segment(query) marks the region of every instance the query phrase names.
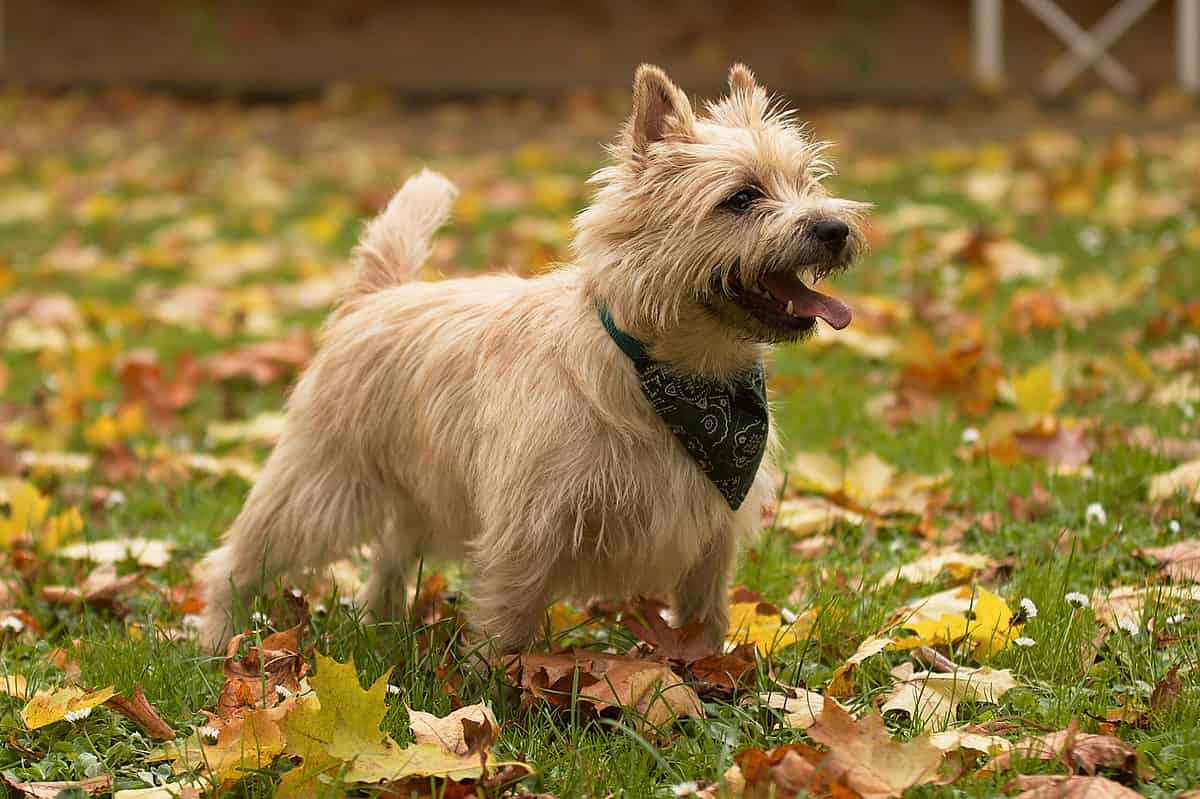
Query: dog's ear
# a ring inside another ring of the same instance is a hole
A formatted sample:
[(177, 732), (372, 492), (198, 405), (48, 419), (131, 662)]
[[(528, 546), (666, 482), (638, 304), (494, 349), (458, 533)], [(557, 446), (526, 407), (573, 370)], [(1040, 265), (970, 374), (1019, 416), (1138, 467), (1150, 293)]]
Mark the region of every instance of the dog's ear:
[(745, 65), (741, 63), (735, 63), (729, 72), (728, 81), (731, 95), (750, 95), (758, 85), (752, 71)]
[(649, 144), (663, 139), (670, 130), (685, 134), (691, 131), (694, 124), (694, 117), (691, 105), (684, 92), (672, 83), (663, 70), (650, 64), (642, 64), (636, 71), (633, 90), (633, 112), (628, 126), (634, 153), (642, 153)]

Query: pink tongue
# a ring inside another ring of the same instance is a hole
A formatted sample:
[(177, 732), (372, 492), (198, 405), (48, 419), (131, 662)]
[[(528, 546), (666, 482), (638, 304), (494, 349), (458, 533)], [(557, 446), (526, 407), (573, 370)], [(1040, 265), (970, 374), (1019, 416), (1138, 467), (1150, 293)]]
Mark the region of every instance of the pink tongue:
[(794, 313), (799, 316), (820, 317), (835, 329), (840, 330), (848, 326), (852, 316), (850, 308), (839, 300), (809, 288), (793, 275), (784, 273), (774, 273), (762, 278), (762, 285), (775, 297), (784, 301), (792, 300)]

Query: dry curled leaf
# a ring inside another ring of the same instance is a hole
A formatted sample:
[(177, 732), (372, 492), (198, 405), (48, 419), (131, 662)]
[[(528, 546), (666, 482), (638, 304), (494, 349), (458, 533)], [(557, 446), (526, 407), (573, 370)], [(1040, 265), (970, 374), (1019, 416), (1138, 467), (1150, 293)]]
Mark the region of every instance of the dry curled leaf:
[(426, 712), (409, 709), (410, 728), (417, 743), (436, 745), (456, 755), (464, 756), (488, 750), (499, 732), (498, 724), (491, 710), (487, 705), (480, 703), (459, 708), (445, 717), (438, 717)]
[(1140, 799), (1140, 794), (1118, 783), (1104, 777), (1094, 776), (1032, 775), (1016, 777), (1005, 786), (1006, 790), (1021, 790), (1016, 799)]
[(694, 690), (666, 665), (641, 659), (576, 650), (558, 654), (527, 653), (505, 660), (507, 678), (531, 697), (559, 707), (568, 707), (576, 691), (580, 703), (602, 713), (624, 709), (634, 714), (636, 726), (643, 732), (658, 731), (679, 717), (703, 717), (703, 708)]
[(898, 681), (886, 698), (880, 712), (897, 711), (907, 713), (922, 726), (937, 731), (943, 731), (956, 720), (959, 705), (962, 701), (997, 703), (1006, 693), (1017, 685), (1009, 670), (995, 670), (988, 667), (976, 668), (958, 668), (949, 673), (921, 671), (915, 673), (911, 663), (904, 663), (891, 672)]
[(246, 709), (274, 707), (301, 690), (301, 681), (309, 669), (300, 652), (298, 637), (303, 625), (298, 625), (287, 630), (270, 634), (256, 644), (249, 646), (241, 657), (236, 656), (247, 637), (245, 634), (234, 637), (229, 643), (223, 668), (224, 681), (216, 705), (216, 714), (223, 719), (231, 719)]
[(73, 605), (83, 603), (97, 607), (106, 608), (121, 616), (129, 610), (120, 599), (122, 595), (143, 580), (141, 573), (134, 573), (123, 576), (117, 576), (115, 564), (105, 563), (95, 568), (79, 586), (44, 586), (39, 594), (45, 601), (55, 605)]
[(1003, 771), (1011, 768), (1014, 760), (1027, 759), (1063, 762), (1071, 768), (1093, 776), (1099, 768), (1120, 770), (1143, 779), (1150, 777), (1150, 771), (1141, 763), (1139, 755), (1132, 745), (1114, 736), (1078, 732), (1078, 722), (1074, 720), (1065, 729), (1039, 736), (1025, 738), (1014, 745), (1011, 750), (995, 757), (984, 766), (983, 772)]
[(663, 618), (656, 604), (642, 600), (636, 605), (633, 611), (622, 616), (621, 623), (642, 642), (648, 644), (653, 654), (662, 658), (683, 662), (691, 662), (712, 654), (712, 649), (704, 641), (704, 625), (699, 622), (692, 622), (679, 628), (671, 627)]
[(1200, 540), (1191, 539), (1160, 547), (1137, 549), (1134, 554), (1151, 558), (1160, 564), (1160, 574), (1177, 582), (1200, 582)]
[(112, 696), (104, 704), (137, 724), (154, 740), (173, 740), (176, 736), (174, 731), (162, 718), (146, 698), (140, 682), (136, 683), (130, 696), (126, 697), (119, 695)]
[(0, 774), (0, 781), (19, 794), (36, 799), (54, 799), (63, 791), (79, 790), (89, 796), (93, 796), (108, 793), (111, 788), (113, 779), (111, 774), (102, 774), (80, 781), (22, 782), (8, 776)]

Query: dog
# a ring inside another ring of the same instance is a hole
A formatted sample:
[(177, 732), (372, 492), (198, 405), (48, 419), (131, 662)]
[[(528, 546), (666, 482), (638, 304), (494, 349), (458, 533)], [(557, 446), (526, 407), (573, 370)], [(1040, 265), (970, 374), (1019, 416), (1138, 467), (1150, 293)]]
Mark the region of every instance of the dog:
[(671, 592), (676, 620), (702, 623), (705, 642), (716, 650), (728, 632), (727, 594), (740, 540), (759, 529), (763, 509), (775, 502), (774, 436), (763, 386), (763, 359), (770, 345), (798, 340), (814, 331), (818, 316), (839, 330), (851, 321), (847, 305), (810, 287), (812, 283), (855, 262), (865, 247), (860, 223), (867, 205), (829, 196), (821, 182), (831, 171), (819, 144), (738, 64), (730, 71), (728, 95), (698, 110), (660, 68), (644, 64), (635, 72), (632, 112), (610, 150), (611, 162), (594, 174), (595, 199), (575, 220), (572, 262), (533, 279), (501, 274), (424, 283), (413, 279), (455, 200), (455, 188), (430, 170), (409, 179), (367, 228), (353, 255), (358, 280), (324, 326), (321, 347), (288, 398), (285, 428), (239, 515), (204, 564), (207, 604), (200, 636), (214, 648), (229, 638), (233, 608), (251, 601), (265, 581), (319, 566), (366, 542), (375, 548), (364, 600), (377, 620), (406, 613), (408, 578), (419, 558), (467, 558), (473, 575), (469, 616), (474, 631), (502, 652), (518, 651), (536, 640), (548, 605), (558, 598)]

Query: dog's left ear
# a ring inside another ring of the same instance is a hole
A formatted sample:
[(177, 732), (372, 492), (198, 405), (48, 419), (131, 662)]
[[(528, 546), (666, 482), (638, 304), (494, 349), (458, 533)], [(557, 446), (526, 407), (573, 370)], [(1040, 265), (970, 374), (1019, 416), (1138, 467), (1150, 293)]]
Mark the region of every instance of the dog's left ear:
[(643, 63), (636, 72), (633, 90), (633, 111), (629, 124), (629, 132), (634, 153), (643, 153), (649, 144), (662, 140), (672, 128), (677, 132), (686, 133), (691, 132), (695, 120), (690, 102), (682, 90), (675, 85), (659, 67)]

